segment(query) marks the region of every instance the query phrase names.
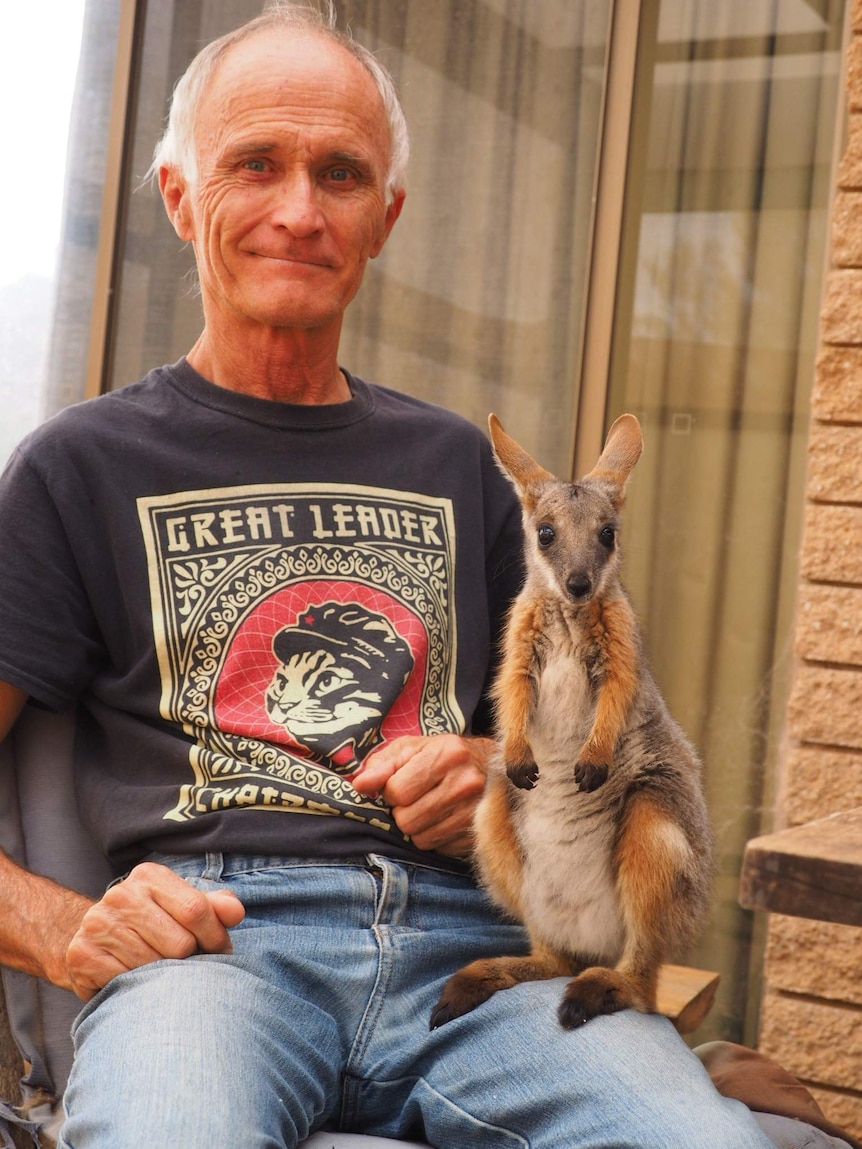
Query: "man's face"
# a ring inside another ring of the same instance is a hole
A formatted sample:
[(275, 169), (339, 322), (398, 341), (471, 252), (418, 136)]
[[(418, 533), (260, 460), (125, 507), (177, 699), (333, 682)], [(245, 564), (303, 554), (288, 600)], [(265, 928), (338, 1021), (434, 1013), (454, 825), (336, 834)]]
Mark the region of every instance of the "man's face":
[(193, 241), (208, 326), (219, 320), (248, 321), (271, 327), (316, 328), (340, 322), (341, 314), (359, 287), (367, 259), (378, 255), (399, 213), (403, 194), (386, 206), (385, 185), (390, 153), (389, 131), (381, 99), (371, 76), (346, 49), (319, 36), (278, 31), (253, 36), (234, 47), (219, 65), (202, 101), (196, 127), (199, 178), (196, 188), (188, 188), (180, 177), (162, 177), (169, 212), (180, 237)]

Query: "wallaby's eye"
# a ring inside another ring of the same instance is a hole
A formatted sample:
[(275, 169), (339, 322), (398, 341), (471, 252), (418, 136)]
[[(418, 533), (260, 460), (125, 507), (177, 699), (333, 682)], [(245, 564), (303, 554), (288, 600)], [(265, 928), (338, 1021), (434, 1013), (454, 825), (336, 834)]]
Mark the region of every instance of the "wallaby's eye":
[(544, 523), (538, 527), (537, 535), (539, 546), (545, 549), (552, 544), (556, 537), (556, 532), (550, 524)]
[(599, 532), (599, 540), (603, 546), (609, 550), (613, 549), (615, 542), (615, 538), (616, 532), (614, 527), (610, 525), (605, 525)]

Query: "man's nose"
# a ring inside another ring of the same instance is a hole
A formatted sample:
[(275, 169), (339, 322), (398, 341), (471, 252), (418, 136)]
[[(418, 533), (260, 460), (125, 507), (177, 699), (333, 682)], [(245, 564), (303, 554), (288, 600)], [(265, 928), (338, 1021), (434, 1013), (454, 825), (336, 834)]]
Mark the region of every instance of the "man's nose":
[(298, 238), (305, 238), (323, 229), (325, 222), (318, 200), (315, 182), (310, 174), (304, 171), (286, 174), (278, 189), (278, 199), (273, 215), (273, 223), (277, 226), (284, 227)]

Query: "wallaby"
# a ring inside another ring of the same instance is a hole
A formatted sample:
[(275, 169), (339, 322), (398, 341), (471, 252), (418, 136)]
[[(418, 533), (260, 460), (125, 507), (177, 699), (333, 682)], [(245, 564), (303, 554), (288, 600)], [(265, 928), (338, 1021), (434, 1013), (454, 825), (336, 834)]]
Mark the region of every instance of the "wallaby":
[(499, 747), (475, 819), (475, 854), (479, 878), (496, 903), (527, 926), (531, 954), (474, 961), (450, 977), (431, 1016), (432, 1029), (466, 1013), (498, 991), (524, 981), (572, 975), (559, 1009), (559, 1020), (566, 1029), (626, 1007), (655, 1012), (659, 965), (692, 941), (706, 913), (712, 874), (712, 840), (695, 751), (670, 714), (645, 661), (640, 630), (619, 576), (618, 518), (627, 481), (644, 444), (637, 418), (627, 413), (614, 422), (595, 468), (577, 483), (563, 482), (541, 467), (489, 416), (491, 437), (497, 460), (520, 496), (525, 530), (526, 580), (507, 621), (501, 667), (493, 690)]

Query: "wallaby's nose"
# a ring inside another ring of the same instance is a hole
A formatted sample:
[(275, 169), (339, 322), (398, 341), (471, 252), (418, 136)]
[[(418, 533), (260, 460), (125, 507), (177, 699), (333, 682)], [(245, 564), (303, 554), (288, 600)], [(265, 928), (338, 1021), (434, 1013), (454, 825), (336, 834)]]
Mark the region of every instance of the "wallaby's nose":
[(572, 597), (578, 599), (583, 598), (589, 594), (592, 588), (592, 583), (590, 577), (584, 572), (574, 572), (567, 578), (567, 588)]

